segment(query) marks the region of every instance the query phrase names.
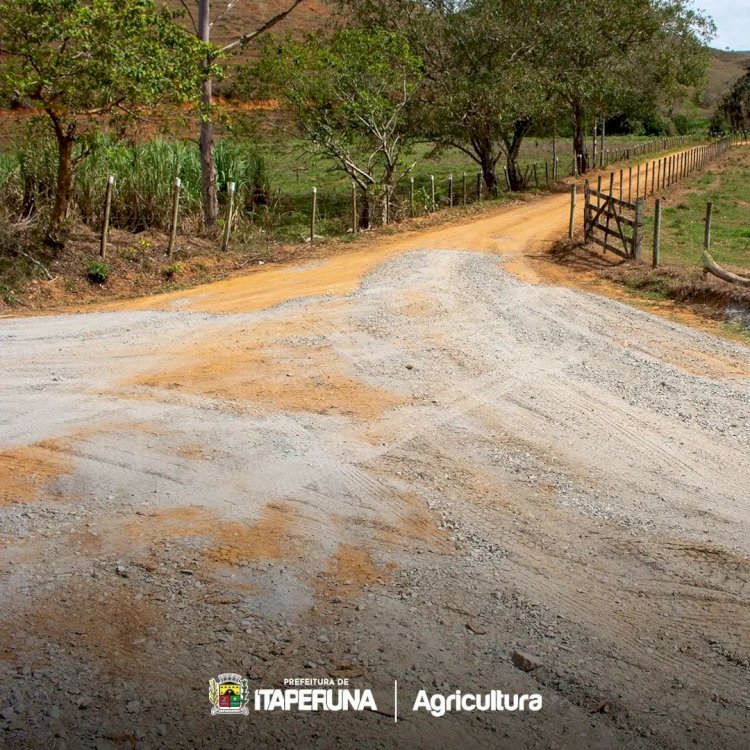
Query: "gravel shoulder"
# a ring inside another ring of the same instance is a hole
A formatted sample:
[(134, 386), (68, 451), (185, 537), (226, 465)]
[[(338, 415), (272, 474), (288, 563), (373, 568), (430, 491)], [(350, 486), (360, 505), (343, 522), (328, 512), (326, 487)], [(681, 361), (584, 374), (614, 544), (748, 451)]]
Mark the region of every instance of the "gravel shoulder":
[[(95, 312), (0, 321), (0, 593), (0, 746), (54, 748), (279, 746), (597, 748), (741, 748), (750, 730), (750, 461), (750, 349), (589, 293), (519, 280), (504, 267), (553, 238), (565, 221), (565, 195), (474, 222), (403, 238), (324, 263), (228, 281), (178, 295), (126, 303)], [(256, 686), (276, 686), (284, 677), (342, 675), (382, 696), (381, 713), (208, 716), (207, 679), (228, 671), (241, 672)], [(440, 719), (407, 710), (421, 687), (434, 692), (540, 692), (545, 706), (539, 714), (451, 714)], [(403, 720), (394, 724), (389, 703), (394, 678), (401, 688)], [(530, 672), (513, 664), (516, 650), (533, 659)]]

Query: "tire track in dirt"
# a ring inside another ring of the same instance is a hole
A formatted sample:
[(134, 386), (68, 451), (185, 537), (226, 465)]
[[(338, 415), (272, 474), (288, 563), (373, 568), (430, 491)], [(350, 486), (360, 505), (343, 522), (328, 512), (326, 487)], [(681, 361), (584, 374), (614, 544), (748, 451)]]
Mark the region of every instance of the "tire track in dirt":
[[(541, 690), (555, 710), (528, 724), (455, 716), (438, 726), (412, 721), (421, 743), (445, 748), (446, 726), (478, 747), (496, 745), (499, 730), (513, 746), (611, 747), (677, 748), (692, 742), (717, 750), (746, 737), (747, 631), (750, 626), (747, 471), (750, 382), (746, 376), (747, 350), (587, 294), (523, 283), (505, 273), (499, 256), (542, 248), (566, 220), (567, 197), (557, 196), (463, 225), (400, 238), (293, 273), (287, 268), (83, 316), (3, 321), (0, 363), (10, 375), (0, 386), (4, 447), (63, 435), (71, 463), (64, 474), (39, 477), (40, 498), (0, 508), (8, 532), (0, 591), (16, 612), (0, 618), (0, 627), (30, 623), (12, 659), (33, 659), (68, 682), (86, 679), (112, 654), (115, 666), (128, 657), (150, 705), (140, 722), (156, 745), (155, 726), (179, 704), (194, 705), (193, 687), (231, 664), (258, 677), (313, 674), (351, 664), (379, 684), (403, 675), (406, 683), (474, 689), (516, 686)], [(142, 636), (102, 626), (102, 637), (79, 645), (34, 594), (35, 578), (46, 570), (45, 601), (60, 593), (79, 609), (91, 608), (94, 629), (128, 586), (123, 606), (143, 607)], [(314, 715), (263, 729), (286, 746), (303, 743), (326, 728)], [(337, 727), (345, 744), (368, 746), (383, 728), (344, 718)], [(104, 686), (96, 723), (129, 724), (118, 708), (127, 702)], [(209, 735), (197, 719), (182, 715), (172, 726), (177, 747)], [(175, 693), (166, 703), (143, 674), (149, 655), (159, 676), (174, 671)], [(515, 647), (538, 655), (543, 667), (522, 675), (509, 659)], [(210, 726), (211, 744), (234, 744), (231, 731)], [(97, 727), (71, 702), (71, 712), (93, 738)], [(51, 408), (34, 412), (31, 397), (40, 392)], [(715, 403), (731, 415), (726, 425), (714, 414)], [(14, 673), (4, 674), (17, 691), (25, 689)], [(404, 747), (416, 738), (395, 728)], [(154, 623), (161, 624), (162, 647), (154, 639)], [(596, 706), (623, 706), (609, 716)]]

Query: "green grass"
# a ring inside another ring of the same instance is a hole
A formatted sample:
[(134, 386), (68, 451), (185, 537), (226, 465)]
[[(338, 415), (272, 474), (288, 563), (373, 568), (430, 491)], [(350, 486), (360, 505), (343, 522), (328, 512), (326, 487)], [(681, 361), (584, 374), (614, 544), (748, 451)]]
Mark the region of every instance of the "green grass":
[[(350, 184), (349, 180), (337, 170), (332, 160), (310, 153), (301, 140), (292, 139), (282, 142), (268, 142), (260, 146), (272, 187), (287, 196), (303, 195), (308, 196), (312, 186), (316, 186), (322, 195), (326, 188), (346, 190)], [(475, 191), (476, 177), (479, 167), (469, 156), (454, 148), (446, 148), (436, 152), (433, 143), (421, 143), (416, 145), (408, 155), (407, 160), (417, 162), (413, 172), (416, 187), (429, 187), (430, 175), (435, 175), (437, 190), (447, 193), (447, 181), (450, 174), (454, 174), (454, 191), (460, 193), (462, 174), (466, 171), (470, 194)], [(536, 163), (540, 185), (544, 184), (544, 166), (546, 160), (551, 176), (552, 153), (551, 139), (529, 137), (523, 143), (520, 160), (523, 169)], [(572, 166), (572, 139), (560, 138), (557, 145), (560, 177), (570, 175)], [(615, 136), (607, 139), (607, 146), (612, 149), (628, 147), (652, 139), (638, 136)], [(504, 162), (502, 158), (498, 163), (498, 174), (501, 181)]]
[[(318, 215), (316, 233), (322, 236), (345, 236), (351, 225), (351, 183), (332, 160), (311, 153), (309, 147), (298, 139), (267, 139), (257, 143), (229, 139), (218, 141), (216, 150), (217, 178), (222, 214), (225, 208), (227, 182), (237, 182), (237, 227), (232, 240), (236, 247), (256, 248), (268, 240), (298, 242), (309, 236), (312, 186), (318, 189)], [(182, 181), (180, 212), (182, 233), (198, 232), (201, 222), (200, 168), (197, 144), (187, 141), (156, 139), (140, 144), (103, 137), (88, 158), (77, 168), (74, 198), (74, 214), (95, 230), (100, 226), (104, 191), (109, 173), (116, 176), (111, 215), (111, 227), (136, 231), (152, 228), (167, 231), (169, 224), (172, 185), (177, 175)], [(50, 207), (56, 169), (55, 144), (49, 137), (39, 136), (22, 142), (11, 151), (0, 153), (0, 198), (8, 216), (15, 218), (31, 213), (29, 206), (43, 214)], [(463, 203), (463, 176), (466, 172), (467, 203), (476, 200), (478, 165), (467, 155), (454, 148), (436, 150), (433, 143), (419, 143), (408, 153), (408, 162), (414, 162), (415, 212), (419, 216), (431, 211), (430, 176), (434, 176), (437, 207), (448, 205), (448, 177), (453, 174), (454, 204)], [(520, 161), (523, 170), (537, 164), (537, 181), (531, 180), (530, 188), (544, 188), (551, 175), (552, 149), (551, 139), (530, 137), (523, 144)], [(403, 179), (397, 189), (392, 219), (398, 220), (410, 216), (408, 179)], [(571, 174), (572, 139), (558, 139), (559, 177)], [(608, 137), (609, 149), (623, 148), (649, 139), (634, 136)], [(497, 164), (501, 195), (505, 190), (502, 160)]]
[[(706, 203), (713, 202), (711, 254), (719, 264), (750, 273), (750, 147), (741, 147), (732, 150), (726, 158), (705, 171), (679, 184), (672, 198), (668, 192), (663, 202), (661, 240), (661, 263), (669, 265), (696, 266), (700, 264), (703, 249)], [(653, 235), (653, 209), (647, 211), (645, 230), (647, 254), (651, 247)]]

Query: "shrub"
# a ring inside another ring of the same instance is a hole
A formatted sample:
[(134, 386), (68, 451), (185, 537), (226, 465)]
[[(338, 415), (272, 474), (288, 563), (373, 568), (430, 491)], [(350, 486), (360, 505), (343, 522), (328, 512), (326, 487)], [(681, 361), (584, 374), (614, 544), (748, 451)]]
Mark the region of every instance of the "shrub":
[[(112, 174), (116, 179), (111, 210), (111, 226), (136, 231), (152, 228), (165, 230), (169, 228), (172, 187), (176, 176), (181, 177), (180, 214), (184, 220), (200, 219), (202, 212), (199, 150), (194, 143), (156, 139), (135, 146), (104, 135), (93, 141), (91, 154), (77, 167), (73, 195), (73, 206), (82, 220), (89, 225), (98, 226), (101, 220), (104, 192), (108, 176)], [(0, 153), (0, 198), (9, 212), (17, 217), (30, 217), (48, 210), (52, 202), (57, 166), (54, 140), (46, 133), (31, 130), (23, 142), (12, 151)], [(240, 211), (252, 211), (254, 207), (267, 204), (270, 193), (265, 162), (253, 146), (240, 142), (218, 141), (216, 148), (217, 185), (221, 197), (226, 196), (228, 181), (236, 182), (236, 205)]]
[(91, 262), (88, 267), (87, 274), (88, 279), (94, 283), (100, 283), (102, 284), (106, 282), (110, 271), (109, 266), (104, 262), (96, 260)]
[(174, 263), (163, 269), (163, 274), (169, 279), (173, 279), (177, 275), (183, 271), (181, 263)]

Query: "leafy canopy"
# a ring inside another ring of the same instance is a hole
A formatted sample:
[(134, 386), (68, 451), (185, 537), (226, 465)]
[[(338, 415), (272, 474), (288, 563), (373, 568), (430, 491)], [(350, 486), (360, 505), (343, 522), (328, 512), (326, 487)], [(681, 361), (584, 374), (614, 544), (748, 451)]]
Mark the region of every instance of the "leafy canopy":
[(310, 38), (303, 43), (288, 41), (280, 46), (267, 43), (258, 74), (281, 96), (292, 111), (305, 137), (319, 149), (338, 160), (343, 169), (365, 190), (377, 184), (390, 184), (402, 164), (403, 153), (410, 140), (409, 111), (421, 79), (421, 63), (401, 35), (381, 29), (346, 29), (338, 32), (328, 41)]
[(152, 0), (0, 0), (0, 96), (15, 102), (29, 104), (66, 123), (76, 117), (79, 128), (84, 120), (108, 115), (116, 117), (133, 115), (139, 108), (152, 107), (165, 100), (183, 101), (194, 98), (199, 90), (200, 78), (199, 60), (206, 54), (206, 48), (174, 22), (174, 13), (156, 7)]
[(360, 225), (371, 226), (376, 200), (380, 202), (381, 222), (388, 223), (392, 195), (395, 187), (413, 166), (405, 162), (405, 154), (414, 138), (414, 129), (410, 122), (410, 111), (422, 76), (420, 60), (411, 50), (407, 40), (398, 33), (376, 28), (371, 30), (355, 29), (338, 30), (328, 41), (310, 37), (303, 43), (288, 41), (279, 47), (267, 43), (257, 74), (286, 104), (293, 114), (299, 130), (315, 151), (326, 154), (356, 183), (362, 195)]

